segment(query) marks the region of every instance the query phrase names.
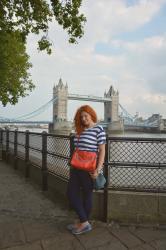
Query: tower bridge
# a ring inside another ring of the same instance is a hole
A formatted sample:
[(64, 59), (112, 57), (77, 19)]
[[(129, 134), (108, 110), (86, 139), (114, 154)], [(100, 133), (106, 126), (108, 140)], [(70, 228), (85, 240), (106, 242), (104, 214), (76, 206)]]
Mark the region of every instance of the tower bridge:
[(108, 124), (107, 128), (109, 128), (114, 125), (115, 126), (117, 130), (121, 130), (123, 125), (121, 120), (119, 116), (119, 95), (118, 91), (115, 91), (112, 85), (108, 91), (104, 93), (104, 97), (99, 97), (91, 95), (84, 95), (72, 94), (68, 93), (68, 85), (63, 84), (62, 79), (60, 79), (58, 83), (53, 89), (53, 99), (57, 99), (56, 100), (53, 104), (53, 122), (50, 126), (50, 132), (59, 133), (59, 134), (66, 133), (68, 134), (72, 129), (72, 123), (68, 121), (67, 120), (68, 99), (69, 100), (89, 101), (94, 102), (100, 102), (104, 104), (104, 122)]
[[(68, 92), (68, 88), (67, 84), (63, 84), (62, 79), (60, 79), (57, 85), (53, 87), (53, 98), (43, 105), (34, 111), (15, 118), (16, 119), (11, 119), (4, 117), (0, 117), (0, 123), (12, 123), (14, 124), (19, 123), (23, 124), (28, 123), (40, 124), (49, 123), (49, 132), (54, 133), (65, 134), (69, 134), (72, 129), (72, 123), (67, 120), (68, 100), (74, 100), (94, 102), (99, 102), (104, 104), (104, 119), (101, 124), (107, 129), (107, 132), (120, 131), (127, 128), (141, 130), (145, 128), (151, 129), (159, 129), (161, 122), (161, 116), (155, 114), (150, 118), (146, 120), (141, 120), (134, 117), (129, 114), (123, 107), (119, 102), (119, 92), (114, 90), (113, 86), (110, 86), (109, 91), (105, 92), (103, 97), (96, 96), (92, 95), (88, 95), (72, 94)], [(40, 114), (50, 107), (50, 105), (53, 105), (53, 113), (52, 124), (48, 121), (32, 121), (32, 119)]]

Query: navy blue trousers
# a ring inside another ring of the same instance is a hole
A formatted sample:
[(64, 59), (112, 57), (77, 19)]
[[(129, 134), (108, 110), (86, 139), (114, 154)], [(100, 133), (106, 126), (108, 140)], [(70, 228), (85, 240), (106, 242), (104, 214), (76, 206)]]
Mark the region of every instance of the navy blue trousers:
[(93, 181), (88, 172), (80, 170), (75, 169), (71, 169), (67, 192), (68, 198), (70, 203), (72, 207), (75, 211), (79, 218), (81, 223), (82, 223), (88, 220), (91, 211), (92, 205), (93, 182)]

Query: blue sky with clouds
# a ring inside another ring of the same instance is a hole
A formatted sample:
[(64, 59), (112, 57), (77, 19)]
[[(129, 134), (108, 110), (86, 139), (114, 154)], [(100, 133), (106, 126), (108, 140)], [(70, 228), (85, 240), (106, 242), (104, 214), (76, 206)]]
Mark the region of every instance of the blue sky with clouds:
[[(151, 21), (140, 27), (131, 32), (123, 32), (117, 35), (116, 38), (116, 39), (126, 41), (130, 41), (135, 42), (140, 41), (143, 39), (154, 36), (161, 36), (166, 33), (166, 29), (165, 25), (166, 21), (166, 3), (160, 10), (157, 15), (154, 16), (151, 20)], [(104, 43), (98, 42), (97, 44), (96, 42), (95, 49), (96, 53), (108, 55), (115, 54), (120, 54), (123, 52), (120, 47), (118, 49), (110, 44), (108, 43)], [(130, 5), (134, 3), (136, 1), (126, 1), (130, 3)]]
[[(36, 89), (27, 97), (20, 100), (18, 104), (14, 106), (1, 107), (1, 116), (13, 118), (33, 111), (52, 98), (52, 90), (54, 83), (56, 86), (61, 76), (64, 83), (68, 82), (69, 92), (72, 93), (103, 96), (105, 91), (112, 85), (120, 93), (120, 102), (127, 111), (133, 115), (137, 112), (145, 118), (154, 113), (159, 113), (166, 118), (166, 32), (165, 24), (166, 22), (166, 0), (83, 0), (82, 10), (85, 14), (87, 18), (84, 37), (75, 45), (68, 44), (66, 33), (55, 23), (50, 25), (50, 30), (49, 35), (53, 43), (53, 52), (51, 57), (44, 53), (38, 53), (37, 48), (37, 39), (34, 35), (29, 36), (27, 48), (33, 67), (31, 71), (32, 79), (36, 85)], [(73, 101), (69, 101), (68, 110), (68, 119), (72, 119), (74, 113), (78, 106), (82, 105), (82, 102)], [(52, 120), (52, 106), (46, 111), (34, 119)], [(103, 117), (103, 104), (90, 103), (99, 112), (99, 118)]]

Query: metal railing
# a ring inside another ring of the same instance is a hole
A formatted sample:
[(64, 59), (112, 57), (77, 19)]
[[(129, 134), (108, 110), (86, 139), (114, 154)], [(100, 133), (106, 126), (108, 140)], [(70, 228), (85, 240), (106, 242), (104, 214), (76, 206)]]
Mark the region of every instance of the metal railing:
[(69, 169), (68, 162), (70, 158), (70, 143), (71, 145), (70, 138), (72, 137), (66, 136), (49, 134), (45, 132), (41, 133), (37, 133), (26, 131), (26, 132), (3, 130), (1, 130), (1, 134), (2, 148), (5, 153), (5, 157), (7, 162), (10, 154), (14, 155), (14, 168), (17, 169), (17, 161), (19, 157), (24, 160), (26, 164), (25, 176), (29, 178), (29, 173), (30, 163), (41, 169), (43, 181), (43, 185), (42, 189), (47, 191), (47, 173), (49, 172), (62, 178), (68, 181), (69, 175)]
[[(148, 138), (107, 137), (106, 149), (105, 166), (104, 170), (107, 181), (105, 189), (107, 193), (109, 189), (114, 190), (124, 190), (160, 192), (166, 192), (166, 139)], [(72, 136), (66, 136), (50, 134), (45, 132), (41, 133), (13, 131), (5, 130), (1, 130), (0, 135), (2, 147), (5, 152), (7, 161), (10, 154), (14, 155), (14, 168), (17, 169), (17, 162), (18, 158), (22, 158), (26, 164), (26, 169), (25, 174), (27, 178), (29, 175), (29, 167), (31, 163), (41, 169), (43, 180), (43, 190), (47, 190), (47, 174), (49, 172), (65, 180), (68, 180), (70, 168), (68, 164), (73, 148), (73, 143)]]
[(109, 177), (108, 179), (109, 183), (108, 185), (110, 189), (121, 190), (147, 191), (156, 192), (166, 192), (166, 139), (154, 138), (123, 138), (113, 137), (108, 139), (108, 163), (107, 161), (109, 171), (108, 175)]

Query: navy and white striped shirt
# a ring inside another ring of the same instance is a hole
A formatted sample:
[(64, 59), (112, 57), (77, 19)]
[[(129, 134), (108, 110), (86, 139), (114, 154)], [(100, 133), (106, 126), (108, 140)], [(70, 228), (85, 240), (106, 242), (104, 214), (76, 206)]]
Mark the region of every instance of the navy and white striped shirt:
[(86, 129), (80, 134), (79, 141), (78, 140), (78, 136), (76, 135), (74, 139), (74, 145), (76, 148), (77, 146), (79, 150), (82, 150), (96, 152), (98, 151), (98, 146), (106, 143), (106, 135), (104, 130), (102, 126), (98, 125), (94, 125), (96, 126)]

